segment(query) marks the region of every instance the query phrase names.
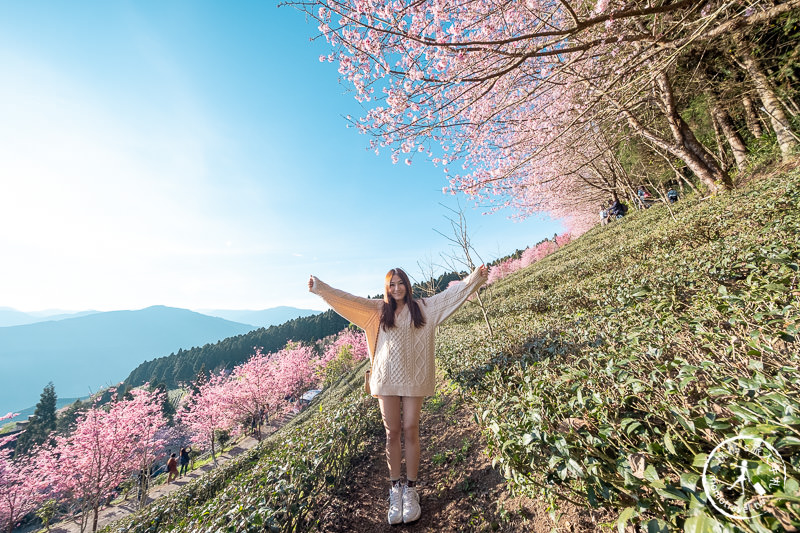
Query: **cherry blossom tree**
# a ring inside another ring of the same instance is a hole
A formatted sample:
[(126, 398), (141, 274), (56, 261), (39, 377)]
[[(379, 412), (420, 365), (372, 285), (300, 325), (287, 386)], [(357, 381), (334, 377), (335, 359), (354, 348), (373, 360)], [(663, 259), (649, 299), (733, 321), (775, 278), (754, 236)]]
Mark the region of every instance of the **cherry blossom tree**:
[(325, 339), (322, 345), (322, 355), (314, 364), (314, 372), (319, 376), (323, 386), (327, 386), (346, 373), (350, 372), (358, 362), (368, 357), (368, 350), (366, 338), (363, 332), (358, 330), (351, 326), (341, 331), (330, 339)]
[(232, 395), (232, 384), (230, 379), (223, 370), (216, 374), (212, 374), (209, 379), (202, 383), (196, 384), (196, 390), (184, 397), (176, 419), (187, 427), (192, 437), (192, 442), (202, 447), (210, 449), (213, 461), (216, 463), (215, 435), (218, 430), (227, 430), (233, 428), (236, 422), (231, 406), (230, 399)]
[(278, 366), (275, 376), (276, 380), (275, 384), (276, 388), (285, 400), (296, 400), (309, 388), (316, 383), (313, 362), (316, 356), (312, 347), (290, 342), (287, 347), (277, 353), (276, 358), (278, 362)]
[[(748, 26), (763, 24), (800, 5), (800, 0), (775, 4), (762, 0), (751, 2), (644, 1), (600, 0), (593, 2), (527, 0), (523, 1), (441, 0), (313, 0), (289, 2), (317, 20), (319, 29), (332, 45), (332, 52), (319, 60), (338, 63), (340, 76), (354, 87), (356, 98), (368, 107), (363, 117), (351, 120), (363, 132), (373, 134), (372, 148), (391, 150), (393, 160), (409, 163), (418, 155), (428, 156), (450, 176), (449, 190), (465, 192), (478, 201), (506, 207), (518, 202), (529, 210), (552, 207), (577, 187), (551, 184), (563, 180), (561, 152), (580, 146), (591, 146), (601, 132), (617, 137), (631, 134), (680, 160), (714, 193), (732, 186), (730, 178), (682, 118), (676, 104), (670, 71), (685, 49), (725, 37)], [(594, 172), (577, 161), (573, 172), (565, 174), (578, 185)], [(451, 172), (456, 161), (462, 163), (463, 171)]]
[(142, 388), (133, 389), (130, 393), (131, 398), (124, 401), (122, 406), (125, 410), (126, 417), (130, 420), (128, 430), (135, 439), (135, 444), (133, 448), (132, 465), (134, 471), (138, 473), (139, 495), (138, 499), (140, 506), (144, 506), (149, 486), (149, 477), (153, 464), (165, 448), (167, 442), (164, 437), (167, 426), (167, 421), (163, 414), (163, 408), (165, 393), (159, 388), (148, 390), (149, 383)]
[(511, 258), (501, 262), (491, 267), (489, 271), (489, 277), (487, 283), (491, 284), (507, 276), (512, 273), (529, 266), (545, 257), (571, 241), (572, 235), (567, 233), (556, 236), (553, 240), (545, 239), (534, 246), (526, 248), (522, 253), (520, 257), (516, 259)]
[(192, 392), (183, 398), (177, 417), (178, 421), (186, 427), (194, 443), (210, 449), (213, 458), (216, 463), (216, 433), (244, 426), (250, 427), (254, 421), (260, 439), (261, 423), (271, 415), (277, 415), (286, 409), (290, 400), (298, 398), (302, 392), (315, 383), (314, 362), (316, 355), (312, 347), (290, 342), (285, 349), (273, 354), (265, 354), (258, 349), (249, 360), (237, 366), (229, 377), (224, 370), (212, 375), (208, 380), (194, 384)]
[(229, 384), (230, 393), (229, 400), (234, 415), (241, 422), (245, 424), (255, 423), (257, 439), (261, 441), (261, 431), (264, 418), (279, 409), (283, 401), (282, 392), (277, 385), (279, 362), (275, 354), (264, 354), (259, 348), (250, 359), (234, 368)]
[[(10, 533), (26, 515), (33, 511), (47, 498), (49, 493), (46, 481), (38, 470), (40, 449), (34, 449), (27, 455), (16, 461), (11, 460), (11, 448), (6, 446), (12, 443), (16, 436), (0, 438), (0, 531)], [(7, 416), (3, 418), (10, 418), (14, 415)]]
[[(541, 212), (549, 213), (551, 217), (562, 220), (572, 236), (580, 235), (595, 225), (599, 220), (598, 214), (602, 205), (634, 188), (629, 173), (616, 154), (625, 145), (624, 133), (618, 130), (616, 134), (588, 122), (584, 131), (574, 129), (560, 135), (559, 141), (550, 143), (545, 150), (540, 150), (538, 157), (526, 162), (519, 162), (517, 166), (529, 175), (514, 192), (509, 204), (523, 215), (531, 215)], [(549, 123), (552, 127), (558, 124), (561, 117), (553, 117)], [(507, 163), (512, 164), (518, 157), (510, 152)], [(521, 143), (519, 153), (529, 153), (526, 145)], [(536, 150), (536, 146), (530, 146), (529, 150)]]
[(324, 367), (330, 361), (336, 358), (344, 347), (349, 349), (354, 361), (360, 361), (364, 359), (368, 356), (368, 349), (365, 335), (361, 331), (351, 328), (347, 328), (336, 334), (332, 343), (325, 347), (323, 354), (317, 365)]
[[(135, 388), (124, 399), (118, 399), (114, 393), (109, 405), (93, 407), (79, 417), (74, 431), (70, 435), (56, 437), (54, 446), (38, 447), (20, 460), (11, 462), (9, 449), (0, 450), (0, 525), (10, 532), (18, 521), (52, 495), (57, 496), (76, 512), (81, 531), (85, 530), (91, 518), (92, 531), (96, 531), (99, 509), (132, 472), (151, 466), (162, 445), (158, 433), (166, 424), (161, 412), (161, 392)], [(7, 444), (8, 438), (0, 442), (0, 449)]]
[(56, 437), (56, 446), (42, 455), (39, 464), (42, 470), (38, 475), (51, 480), (53, 489), (78, 513), (78, 522), (82, 532), (86, 529), (91, 517), (92, 531), (97, 530), (99, 510), (115, 492), (121, 483), (144, 465), (149, 465), (161, 445), (156, 433), (165, 423), (161, 411), (161, 399), (158, 393), (136, 388), (129, 399), (117, 399), (115, 393), (109, 405), (96, 406), (81, 415), (72, 435)]

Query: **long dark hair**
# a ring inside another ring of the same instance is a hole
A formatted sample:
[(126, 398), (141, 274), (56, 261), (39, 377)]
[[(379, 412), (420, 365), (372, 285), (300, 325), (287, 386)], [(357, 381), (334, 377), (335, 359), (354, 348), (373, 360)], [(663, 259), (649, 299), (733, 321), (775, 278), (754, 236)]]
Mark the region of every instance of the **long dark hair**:
[(392, 279), (395, 274), (399, 276), (406, 288), (406, 293), (403, 301), (410, 311), (413, 325), (417, 328), (423, 327), (426, 322), (418, 303), (413, 297), (411, 283), (406, 273), (401, 268), (393, 268), (385, 275), (384, 303), (381, 314), (380, 325), (384, 330), (395, 327), (395, 313), (397, 309), (397, 301), (390, 294), (390, 284)]

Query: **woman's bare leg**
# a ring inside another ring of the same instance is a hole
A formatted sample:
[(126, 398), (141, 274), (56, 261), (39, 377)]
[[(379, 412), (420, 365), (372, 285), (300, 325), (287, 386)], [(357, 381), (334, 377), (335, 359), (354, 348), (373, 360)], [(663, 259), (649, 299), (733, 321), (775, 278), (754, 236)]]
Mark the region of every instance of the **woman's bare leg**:
[(379, 396), (378, 399), (386, 434), (386, 453), (387, 463), (391, 480), (399, 480), (401, 476), (402, 449), (401, 444), (401, 397), (397, 396)]
[(407, 479), (411, 481), (416, 481), (418, 473), (420, 458), (419, 424), (421, 412), (421, 407), (424, 401), (424, 397), (402, 397), (403, 425), (403, 436), (405, 448), (406, 474)]

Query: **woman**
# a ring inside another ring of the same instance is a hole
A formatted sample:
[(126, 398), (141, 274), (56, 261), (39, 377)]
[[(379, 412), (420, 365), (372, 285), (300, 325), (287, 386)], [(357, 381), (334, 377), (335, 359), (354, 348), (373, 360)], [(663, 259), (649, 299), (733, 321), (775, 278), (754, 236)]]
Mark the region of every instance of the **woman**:
[[(420, 300), (413, 298), (411, 282), (405, 272), (397, 267), (386, 274), (383, 301), (357, 297), (329, 286), (312, 275), (308, 281), (309, 290), (320, 296), (340, 315), (365, 330), (372, 367), (370, 382), (371, 394), (378, 399), (386, 434), (386, 452), (390, 483), (388, 521), (391, 525), (416, 521), (421, 513), (416, 485), (420, 456), (419, 429), (420, 412), (424, 398), (434, 394), (435, 378), (434, 355), (434, 336), (436, 327), (460, 307), (488, 278), (487, 268), (483, 264), (460, 283), (454, 284), (439, 294)], [(401, 484), (401, 436), (405, 444), (406, 484)]]
[(170, 457), (167, 462), (168, 479), (167, 483), (170, 483), (175, 479), (179, 478), (178, 465), (175, 453), (171, 453)]

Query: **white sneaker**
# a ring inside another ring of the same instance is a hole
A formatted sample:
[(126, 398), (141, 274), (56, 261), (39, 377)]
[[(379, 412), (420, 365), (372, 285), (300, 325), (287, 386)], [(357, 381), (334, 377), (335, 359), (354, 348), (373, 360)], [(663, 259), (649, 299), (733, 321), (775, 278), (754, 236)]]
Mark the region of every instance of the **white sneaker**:
[(389, 498), (388, 523), (392, 525), (400, 524), (403, 520), (404, 511), (403, 498), (403, 489), (399, 483), (392, 486), (389, 493)]
[(402, 497), (402, 518), (404, 523), (408, 523), (413, 522), (419, 519), (421, 515), (421, 510), (419, 502), (419, 496), (415, 487), (404, 486)]

